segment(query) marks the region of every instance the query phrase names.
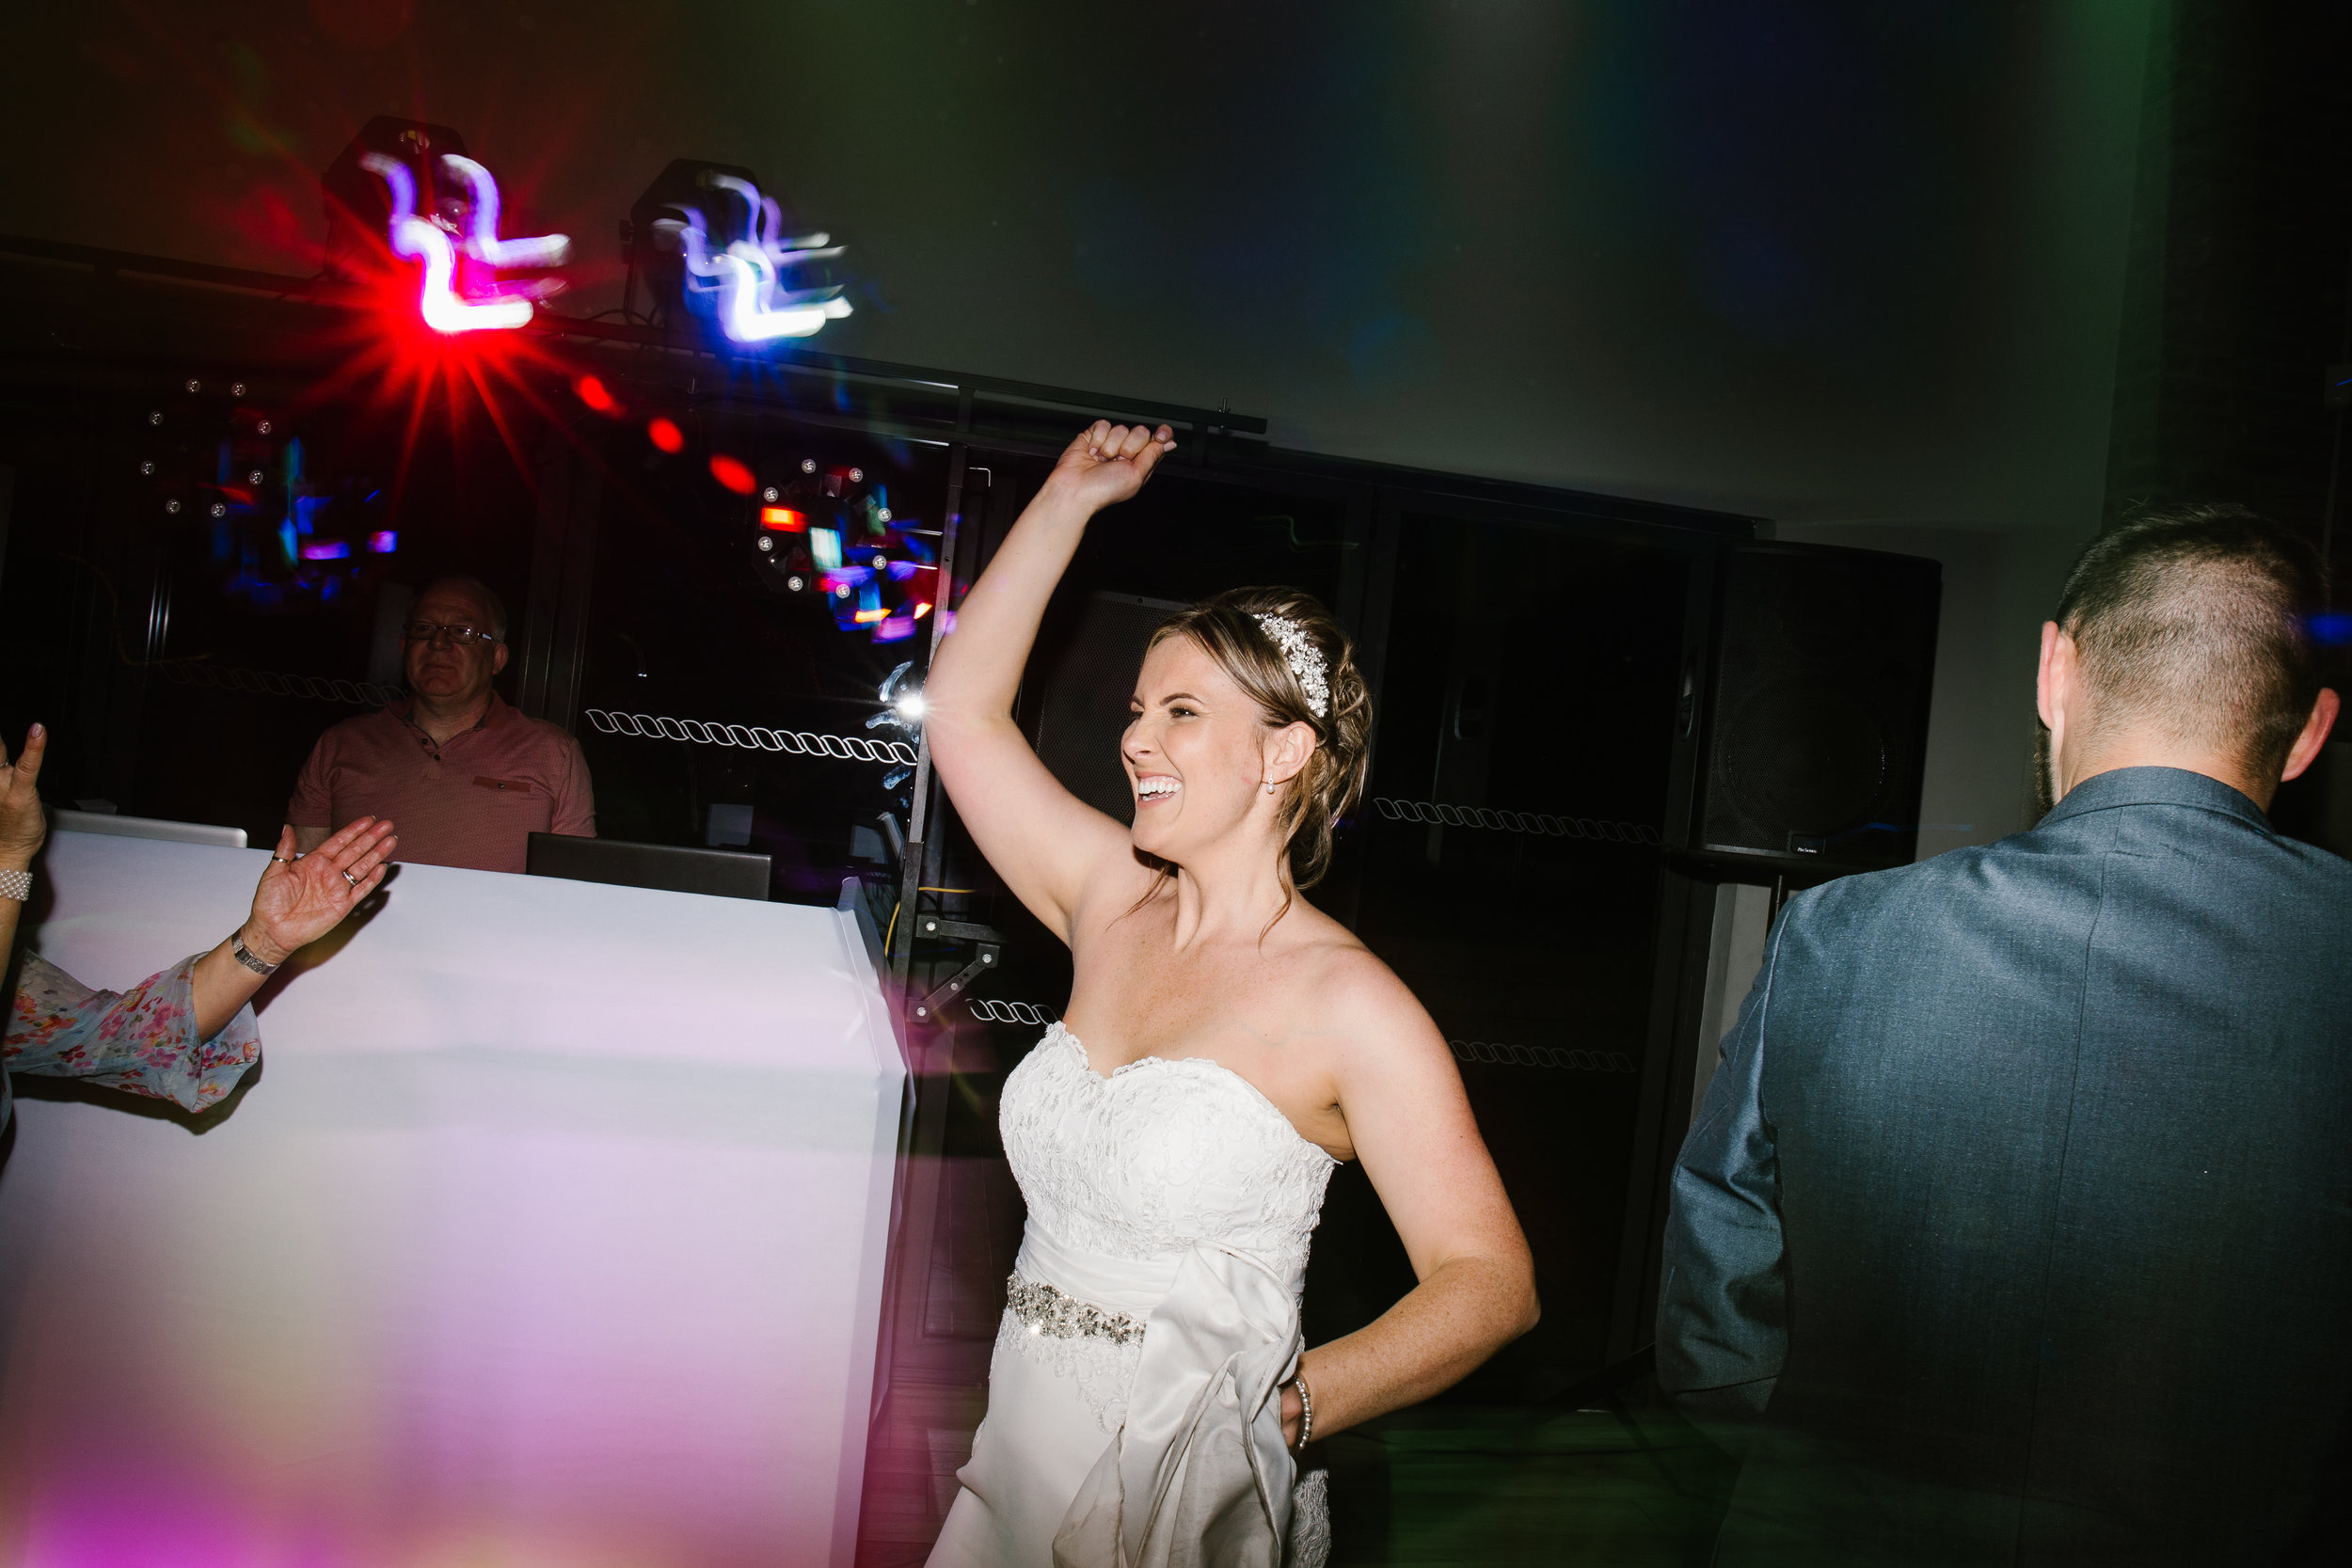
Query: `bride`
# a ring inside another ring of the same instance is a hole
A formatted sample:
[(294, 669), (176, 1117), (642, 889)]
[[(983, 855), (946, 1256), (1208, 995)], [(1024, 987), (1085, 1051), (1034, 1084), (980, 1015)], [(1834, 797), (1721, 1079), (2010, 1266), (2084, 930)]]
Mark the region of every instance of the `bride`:
[[(1097, 422), (1073, 442), (965, 600), (925, 689), (932, 757), (964, 823), (1007, 886), (1073, 949), (1075, 983), (1067, 1012), (1007, 1079), (1000, 1114), (1003, 1140), (1029, 1212), (992, 1366), (989, 1409), (930, 1563), (1074, 1567), (1319, 1563), (1328, 1546), (1321, 1471), (1299, 1479), (1295, 1457), (1308, 1443), (1444, 1390), (1536, 1322), (1531, 1259), (1442, 1037), (1406, 987), (1344, 927), (1297, 897), (1327, 865), (1332, 824), (1363, 784), (1372, 715), (1346, 638), (1314, 599), (1286, 588), (1234, 590), (1181, 612), (1156, 634), (1140, 671), (1120, 753), (1136, 794), (1131, 831), (1066, 792), (1032, 752), (1010, 717), (1017, 685), (1047, 602), (1094, 512), (1134, 496), (1173, 443), (1170, 432)], [(1360, 1159), (1407, 1250), (1419, 1285), (1370, 1326), (1302, 1353), (1297, 1300), (1328, 1174), (1347, 1159)]]

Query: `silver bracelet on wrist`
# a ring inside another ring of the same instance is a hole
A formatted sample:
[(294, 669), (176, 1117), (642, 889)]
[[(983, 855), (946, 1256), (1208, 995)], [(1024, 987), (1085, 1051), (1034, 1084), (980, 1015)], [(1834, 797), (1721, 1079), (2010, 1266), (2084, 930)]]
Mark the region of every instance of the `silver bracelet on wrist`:
[(1294, 1451), (1302, 1454), (1311, 1438), (1312, 1414), (1311, 1390), (1302, 1371), (1295, 1371), (1290, 1381), (1297, 1388), (1301, 1402), (1300, 1433)]
[(27, 901), (34, 881), (29, 871), (8, 870), (0, 870), (0, 897), (21, 902)]
[(280, 965), (264, 962), (249, 951), (242, 940), (242, 930), (232, 933), (231, 942), (232, 956), (244, 966), (258, 974), (266, 976), (275, 973)]

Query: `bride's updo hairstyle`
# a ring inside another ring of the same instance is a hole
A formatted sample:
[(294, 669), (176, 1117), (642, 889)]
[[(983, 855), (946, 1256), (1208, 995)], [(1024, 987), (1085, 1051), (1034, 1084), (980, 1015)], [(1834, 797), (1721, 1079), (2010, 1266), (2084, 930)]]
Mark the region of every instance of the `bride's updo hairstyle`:
[[(1353, 656), (1352, 641), (1313, 596), (1286, 587), (1254, 587), (1228, 591), (1177, 612), (1155, 631), (1151, 645), (1180, 636), (1191, 639), (1261, 707), (1263, 724), (1275, 730), (1297, 721), (1312, 727), (1317, 743), (1305, 768), (1283, 786), (1279, 818), (1289, 849), (1287, 870), (1294, 889), (1311, 888), (1329, 869), (1334, 825), (1358, 803), (1366, 781), (1372, 716), (1368, 689)], [(1306, 689), (1284, 650), (1257, 619), (1260, 614), (1283, 617), (1299, 628), (1322, 663), (1328, 702), (1322, 717), (1314, 714)]]

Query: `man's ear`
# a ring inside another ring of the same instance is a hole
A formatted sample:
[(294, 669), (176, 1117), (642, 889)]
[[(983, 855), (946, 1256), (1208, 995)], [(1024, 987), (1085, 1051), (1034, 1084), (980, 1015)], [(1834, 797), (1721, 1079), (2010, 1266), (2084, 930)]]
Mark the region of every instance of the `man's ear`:
[(493, 675), (500, 673), (507, 664), (509, 657), (509, 646), (501, 641), (495, 645), (493, 660)]
[(2055, 730), (2058, 726), (2054, 714), (2053, 666), (2061, 634), (2056, 621), (2048, 621), (2042, 625), (2037, 676), (2037, 710), (2043, 727)]
[(2299, 777), (2316, 760), (2341, 710), (2339, 694), (2331, 689), (2323, 688), (2319, 692), (2312, 710), (2290, 752), (2281, 774), (2281, 783)]

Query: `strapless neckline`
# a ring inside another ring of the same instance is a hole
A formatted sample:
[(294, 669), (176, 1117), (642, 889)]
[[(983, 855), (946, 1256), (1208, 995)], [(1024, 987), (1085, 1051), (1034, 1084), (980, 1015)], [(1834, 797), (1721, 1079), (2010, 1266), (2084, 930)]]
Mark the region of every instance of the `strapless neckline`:
[(1058, 1020), (1049, 1025), (1048, 1036), (1057, 1036), (1067, 1044), (1086, 1077), (1107, 1087), (1139, 1068), (1153, 1067), (1174, 1069), (1195, 1064), (1231, 1080), (1295, 1140), (1333, 1166), (1343, 1164), (1323, 1148), (1301, 1133), (1284, 1112), (1244, 1076), (1214, 1059), (1202, 1057), (1168, 1058), (1151, 1053), (1120, 1065), (1106, 1075), (1094, 1069), (1083, 1042)]

